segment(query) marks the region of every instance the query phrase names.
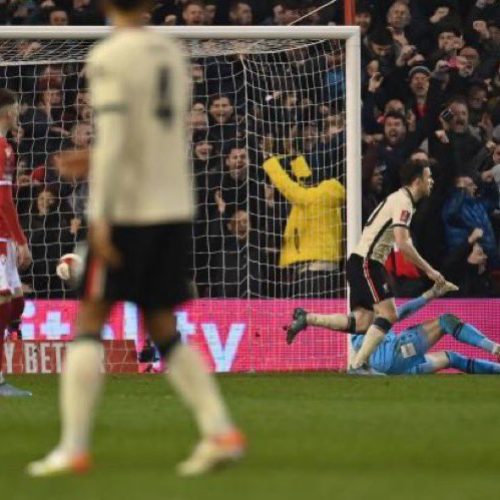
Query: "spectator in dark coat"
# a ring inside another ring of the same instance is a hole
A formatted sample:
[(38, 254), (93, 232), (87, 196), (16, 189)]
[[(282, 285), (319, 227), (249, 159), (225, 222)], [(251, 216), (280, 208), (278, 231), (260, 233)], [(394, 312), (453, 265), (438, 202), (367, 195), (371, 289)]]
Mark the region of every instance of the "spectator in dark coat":
[(443, 273), (447, 279), (459, 286), (459, 290), (456, 295), (462, 297), (488, 297), (493, 295), (493, 283), (488, 268), (488, 257), (479, 242), (483, 236), (483, 231), (479, 228), (474, 228), (464, 241), (450, 252), (446, 254), (442, 267)]
[(64, 295), (62, 283), (56, 274), (56, 266), (61, 255), (72, 251), (75, 243), (75, 236), (72, 232), (71, 221), (73, 217), (70, 206), (59, 199), (48, 189), (41, 189), (33, 205), (32, 213), (23, 215), (21, 219), (22, 226), (28, 237), (28, 243), (32, 252), (34, 262), (32, 269), (23, 279), (25, 281), (29, 280), (31, 287), (35, 292), (35, 298), (60, 298)]
[(482, 230), (482, 236), (479, 242), (487, 255), (491, 268), (497, 268), (499, 263), (498, 253), (495, 236), (491, 222), (489, 218), (489, 212), (495, 207), (491, 207), (489, 202), (476, 197), (477, 186), (472, 178), (465, 175), (455, 178), (455, 185), (444, 205), (442, 215), (445, 226), (445, 233), (447, 248), (450, 253), (459, 247), (465, 242), (472, 231), (477, 228)]
[(431, 154), (438, 159), (438, 162), (448, 166), (454, 177), (467, 170), (471, 173), (472, 165), (474, 157), (478, 154), (482, 147), (481, 141), (474, 136), (470, 131), (469, 118), (469, 111), (465, 99), (459, 98), (455, 98), (450, 104), (447, 111), (448, 115), (447, 121), (442, 118), (443, 130), (437, 135), (438, 139), (433, 136), (431, 146)]
[(224, 230), (222, 249), (215, 259), (214, 265), (215, 269), (213, 285), (210, 296), (217, 297), (227, 297), (236, 298), (257, 297), (259, 292), (259, 278), (261, 274), (262, 266), (256, 246), (250, 243), (251, 224), (249, 214), (243, 210), (236, 210), (232, 216), (228, 218)]
[(382, 200), (383, 180), (383, 173), (386, 167), (378, 161), (376, 151), (372, 148), (364, 154), (362, 164), (362, 223), (363, 227), (371, 214)]

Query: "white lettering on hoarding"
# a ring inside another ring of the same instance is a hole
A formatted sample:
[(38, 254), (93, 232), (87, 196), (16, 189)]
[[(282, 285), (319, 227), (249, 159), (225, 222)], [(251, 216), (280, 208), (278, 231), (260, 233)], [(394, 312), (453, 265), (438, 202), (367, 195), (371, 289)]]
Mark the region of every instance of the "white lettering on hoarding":
[(124, 339), (129, 340), (136, 340), (138, 336), (139, 318), (138, 309), (136, 305), (132, 303), (126, 302), (123, 307), (124, 323)]
[(211, 354), (215, 364), (215, 372), (228, 372), (230, 371), (238, 350), (239, 345), (245, 331), (246, 325), (241, 323), (235, 323), (231, 324), (225, 346), (223, 346), (220, 337), (216, 323), (203, 323), (201, 327)]
[(179, 311), (175, 313), (177, 324), (177, 328), (182, 338), (182, 343), (187, 343), (189, 335), (193, 335), (196, 333), (196, 329), (195, 324), (188, 321), (188, 313), (184, 311)]
[(55, 352), (55, 359), (56, 363), (55, 370), (56, 368), (56, 373), (61, 373), (62, 369), (62, 352), (64, 348), (65, 350), (65, 344), (61, 342), (54, 342), (53, 341), (52, 346)]
[(47, 348), (48, 348), (52, 347), (50, 343), (43, 342), (39, 344), (40, 348), (39, 353), (40, 351), (40, 372), (45, 374), (48, 373), (52, 373), (52, 370), (50, 364), (50, 356), (47, 355)]
[(15, 347), (16, 344), (13, 342), (8, 342), (4, 343), (4, 352), (6, 364), (6, 369), (7, 373), (12, 373), (13, 371), (13, 359)]
[(24, 343), (23, 345), (24, 357), (24, 361), (25, 373), (38, 373), (37, 345), (36, 344), (30, 343)]

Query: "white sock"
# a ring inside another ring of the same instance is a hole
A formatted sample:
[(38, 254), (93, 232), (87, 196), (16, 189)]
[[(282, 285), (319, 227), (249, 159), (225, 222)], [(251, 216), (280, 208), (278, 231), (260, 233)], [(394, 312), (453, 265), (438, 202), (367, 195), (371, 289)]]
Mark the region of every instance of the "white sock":
[(363, 342), (359, 350), (356, 354), (353, 361), (352, 366), (354, 368), (359, 368), (364, 364), (368, 362), (370, 355), (376, 350), (377, 346), (381, 343), (385, 336), (383, 332), (376, 326), (372, 324), (369, 328), (364, 337)]
[(68, 347), (61, 381), (60, 394), (60, 408), (62, 420), (62, 435), (59, 449), (64, 452), (73, 455), (87, 452), (89, 447), (89, 436), (93, 421), (94, 409), (103, 384), (103, 373), (101, 372), (103, 351), (103, 347), (100, 342), (92, 340), (78, 340)]
[(202, 436), (211, 436), (223, 433), (231, 429), (233, 425), (226, 408), (217, 385), (213, 377), (209, 374), (200, 354), (185, 344), (178, 344), (173, 350), (168, 359), (168, 365), (169, 371), (166, 375), (171, 384), (193, 412)]

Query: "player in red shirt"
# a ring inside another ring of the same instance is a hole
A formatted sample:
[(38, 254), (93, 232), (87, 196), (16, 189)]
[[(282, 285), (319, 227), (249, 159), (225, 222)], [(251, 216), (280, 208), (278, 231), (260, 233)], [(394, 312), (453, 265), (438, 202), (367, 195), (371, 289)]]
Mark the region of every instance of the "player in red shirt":
[(6, 328), (13, 322), (19, 322), (24, 308), (24, 301), (22, 288), (17, 269), (19, 267), (23, 269), (28, 267), (33, 262), (26, 238), (21, 228), (12, 194), (12, 185), (15, 172), (15, 154), (13, 149), (6, 139), (6, 134), (17, 124), (18, 112), (18, 106), (15, 94), (8, 89), (0, 89), (0, 396), (31, 396), (30, 392), (17, 389), (4, 381), (2, 370), (4, 358), (4, 337)]

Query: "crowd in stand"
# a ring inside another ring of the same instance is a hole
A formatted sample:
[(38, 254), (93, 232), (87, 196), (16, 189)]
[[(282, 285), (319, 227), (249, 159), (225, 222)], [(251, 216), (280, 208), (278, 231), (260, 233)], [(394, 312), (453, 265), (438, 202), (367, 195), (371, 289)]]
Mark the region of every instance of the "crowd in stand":
[[(460, 286), (462, 296), (490, 296), (498, 293), (499, 250), (498, 241), (500, 222), (499, 200), (500, 106), (500, 3), (494, 0), (463, 1), (434, 0), (426, 2), (398, 1), (385, 3), (387, 8), (374, 10), (370, 2), (358, 6), (357, 19), (364, 33), (363, 54), (363, 123), (365, 152), (363, 166), (363, 185), (365, 216), (380, 199), (399, 186), (398, 169), (409, 156), (430, 159), (435, 182), (434, 193), (419, 208), (413, 223), (413, 239), (424, 257)], [(416, 269), (395, 250), (388, 264), (401, 294), (415, 294), (425, 286)]]
[[(345, 55), (339, 42), (317, 42), (280, 53), (192, 58), (193, 100), (187, 119), (192, 132), (192, 159), (199, 211), (194, 230), (193, 277), (199, 297), (333, 297), (342, 295), (345, 228), (342, 224), (345, 199), (344, 130)], [(400, 186), (399, 169), (409, 157), (429, 160), (436, 184), (432, 196), (421, 203), (412, 225), (414, 243), (427, 260), (462, 288), (458, 295), (470, 297), (499, 295), (500, 163), (500, 3), (496, 0), (366, 0), (358, 2), (355, 21), (362, 30), (363, 222), (382, 199)], [(92, 114), (86, 89), (84, 67), (78, 63), (42, 65), (0, 66), (0, 85), (12, 88), (22, 96), (20, 128), (12, 138), (18, 152), (17, 202), (34, 254), (35, 266), (24, 279), (38, 297), (68, 296), (54, 272), (58, 257), (85, 236), (86, 183), (60, 179), (56, 166), (60, 149), (88, 147), (92, 136)], [(288, 0), (281, 1), (165, 0), (156, 3), (149, 18), (150, 24), (194, 26), (216, 24), (237, 25), (342, 24), (341, 2), (315, 12), (321, 2)], [(0, 22), (20, 25), (105, 24), (93, 0), (3, 0)], [(429, 284), (395, 248), (387, 263), (399, 295), (417, 295)], [(35, 41), (18, 43), (19, 59), (27, 59), (40, 48)], [(303, 220), (322, 219), (312, 236)]]

